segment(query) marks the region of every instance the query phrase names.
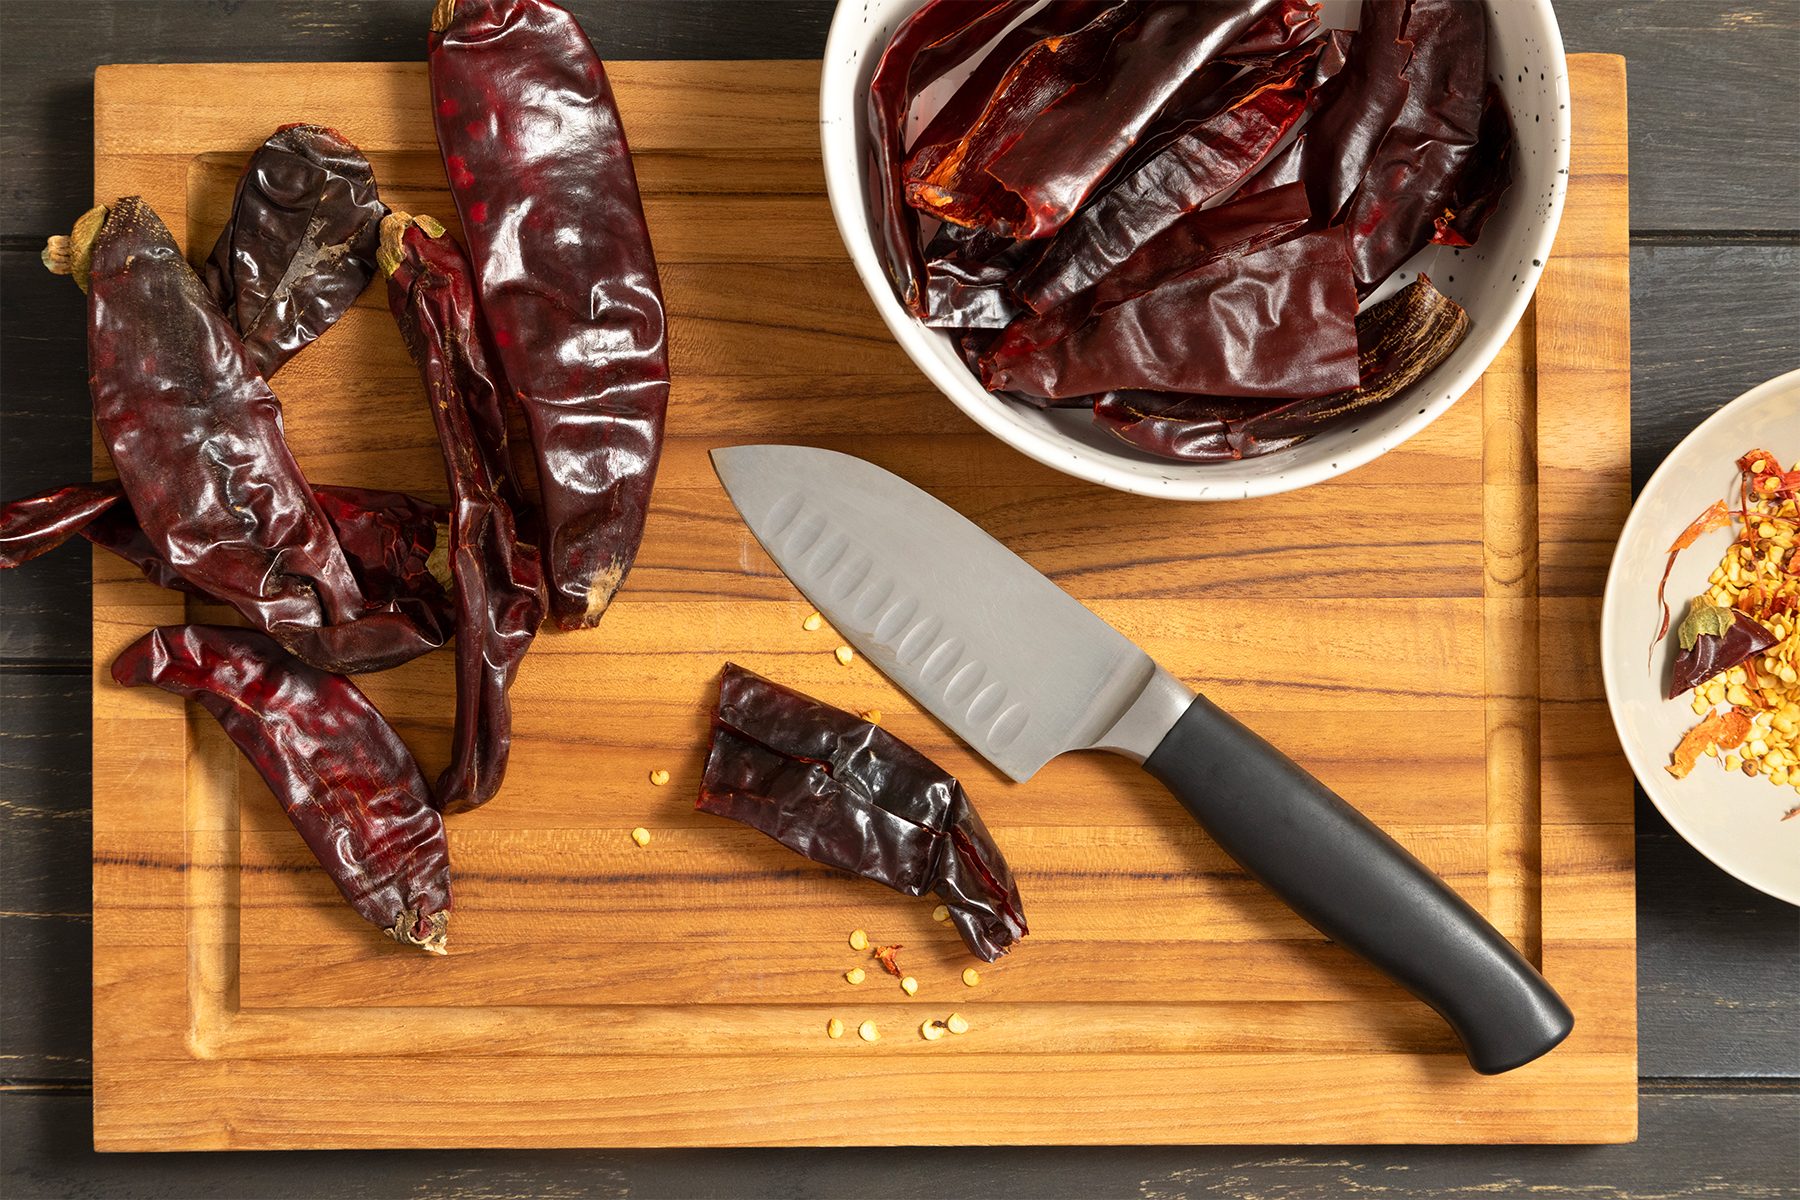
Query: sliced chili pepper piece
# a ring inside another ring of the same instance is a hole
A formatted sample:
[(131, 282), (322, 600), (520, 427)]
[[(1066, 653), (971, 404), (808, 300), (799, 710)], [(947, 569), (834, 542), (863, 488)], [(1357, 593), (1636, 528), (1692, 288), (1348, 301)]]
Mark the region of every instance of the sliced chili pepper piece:
[(451, 760), (436, 784), (436, 804), (451, 814), (481, 806), (494, 796), (503, 781), (510, 745), (510, 686), (546, 612), (543, 576), (536, 546), (523, 542), (481, 442), (471, 410), (493, 407), (496, 375), (487, 362), (486, 333), (479, 321), (472, 274), (461, 249), (436, 221), (395, 212), (382, 221), (381, 267), (388, 276), (389, 306), (422, 377), (444, 459), (452, 502), (449, 546), (456, 610), (456, 705)]
[(137, 196), (118, 200), (97, 222), (86, 216), (63, 252), (70, 262), (87, 259), (89, 277), (89, 367), (95, 418), (133, 510), (158, 556), (204, 593), (227, 603), (305, 660), (330, 671), (376, 670), (402, 663), (441, 644), (441, 631), (421, 628), (409, 614), (367, 603), (339, 543), (283, 439), (280, 406), (232, 328), (181, 255), (160, 218)]
[(1673, 699), (1767, 650), (1780, 640), (1774, 633), (1749, 616), (1727, 608), (1711, 605), (1697, 598), (1689, 614), (1677, 629), (1679, 650), (1674, 660), (1667, 697)]
[(1724, 500), (1715, 502), (1679, 534), (1669, 549), (1657, 591), (1660, 620), (1648, 652), (1653, 658), (1656, 646), (1668, 631), (1672, 614), (1666, 600), (1666, 587), (1674, 566), (1681, 552), (1689, 547), (1706, 533), (1729, 526), (1732, 518), (1731, 511)]
[(1250, 69), (1232, 83), (1212, 113), (1181, 126), (1151, 154), (1073, 217), (1014, 288), (1018, 298), (1036, 312), (1047, 311), (1088, 289), (1153, 238), (1239, 183), (1268, 157), (1279, 141), (1304, 113), (1309, 93), (1317, 85), (1315, 71), (1328, 40), (1318, 39), (1261, 67)]
[(1685, 778), (1710, 747), (1715, 747), (1722, 752), (1740, 747), (1748, 737), (1752, 726), (1751, 715), (1743, 709), (1734, 707), (1723, 712), (1714, 711), (1708, 714), (1685, 734), (1672, 755), (1672, 761), (1665, 769), (1676, 778)]
[(1037, 346), (1009, 328), (981, 359), (982, 382), (989, 390), (1022, 392), (1053, 398), (1095, 395), (1113, 390), (1130, 389), (1275, 398), (1327, 395), (1357, 386), (1356, 299), (1342, 229), (1312, 233), (1249, 254), (1206, 263), (1148, 292), (1100, 310), (1068, 335), (1047, 346)]
[(1513, 180), (1514, 136), (1509, 112), (1497, 86), (1489, 82), (1475, 152), (1458, 176), (1450, 201), (1434, 222), (1433, 243), (1461, 247), (1472, 246)]
[(1320, 93), (1317, 113), (1309, 123), (1307, 144), (1297, 168), (1308, 187), (1316, 222), (1321, 226), (1335, 224), (1362, 181), (1377, 148), (1393, 126), (1407, 100), (1411, 86), (1406, 70), (1413, 48), (1404, 31), (1409, 0), (1362, 0), (1359, 27), (1349, 44), (1346, 65)]
[(371, 166), (355, 146), (334, 129), (316, 125), (283, 124), (252, 155), (237, 186), (231, 215), (201, 273), (208, 290), (236, 327), (257, 370), (266, 378), (343, 316), (374, 275), (379, 222), (384, 212)]
[(1481, 137), (1483, 107), (1486, 96), (1487, 30), (1485, 7), (1460, 0), (1409, 0), (1403, 39), (1412, 45), (1404, 70), (1408, 86), (1405, 102), (1377, 147), (1342, 219), (1351, 232), (1351, 251), (1361, 295), (1373, 290), (1434, 237), (1436, 219), (1452, 202), (1457, 181), (1475, 158)]
[(661, 447), (669, 384), (666, 313), (627, 141), (602, 63), (572, 16), (549, 0), (441, 0), (433, 17), (429, 66), (436, 130), (502, 372), (529, 425), (544, 529), (539, 540), (556, 620), (566, 630), (596, 625), (631, 567), (640, 543)]
[(114, 680), (127, 687), (150, 685), (194, 701), (210, 712), (263, 778), (306, 843), (356, 912), (399, 942), (444, 954), (451, 899), (448, 849), (441, 815), (431, 806), (425, 781), (407, 746), (355, 685), (341, 676), (319, 671), (287, 654), (269, 638), (252, 630), (183, 624), (155, 629), (126, 649), (111, 666)]
[[(967, 59), (1029, 7), (1029, 0), (928, 0), (898, 26), (883, 51), (871, 78), (866, 119), (871, 149), (870, 208), (876, 243), (899, 298), (915, 315), (926, 315), (925, 267), (919, 251), (917, 218), (905, 203), (903, 172), (906, 116), (918, 94)], [(1067, 5), (1049, 5), (1049, 9), (1088, 7), (1083, 0)]]
[(116, 486), (105, 483), (77, 483), (0, 504), (0, 569), (14, 568), (53, 549), (71, 537), (79, 534), (101, 515), (116, 504), (122, 494)]
[(810, 859), (854, 873), (912, 896), (936, 892), (969, 950), (988, 961), (996, 960), (1028, 932), (1014, 876), (958, 782), (923, 755), (878, 726), (776, 684), (735, 664), (725, 665), (697, 809), (745, 823)]

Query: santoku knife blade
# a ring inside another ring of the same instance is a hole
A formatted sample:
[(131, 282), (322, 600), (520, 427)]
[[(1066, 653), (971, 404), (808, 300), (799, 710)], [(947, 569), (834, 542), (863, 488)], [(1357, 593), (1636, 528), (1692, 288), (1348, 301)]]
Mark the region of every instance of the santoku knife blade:
[(751, 531), (792, 582), (867, 659), (1001, 771), (1022, 782), (1060, 752), (1099, 748), (1127, 755), (1166, 785), (1217, 843), (1323, 933), (1366, 958), (1442, 1014), (1461, 1038), (1472, 1065), (1485, 1074), (1508, 1070), (1545, 1054), (1568, 1034), (1574, 1018), (1550, 985), (1480, 914), (1381, 830), (1273, 747), (1156, 664), (1145, 652), (966, 518), (897, 476), (852, 456), (807, 447), (760, 445), (714, 450), (714, 468)]

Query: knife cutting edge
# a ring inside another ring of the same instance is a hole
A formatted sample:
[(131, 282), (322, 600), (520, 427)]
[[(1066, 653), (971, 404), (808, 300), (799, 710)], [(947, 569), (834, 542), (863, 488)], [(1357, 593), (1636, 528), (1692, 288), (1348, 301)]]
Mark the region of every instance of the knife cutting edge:
[(1100, 748), (1127, 756), (1164, 784), (1222, 849), (1320, 931), (1367, 960), (1446, 1018), (1476, 1070), (1491, 1075), (1524, 1065), (1553, 1049), (1572, 1030), (1573, 1013), (1538, 971), (1466, 901), (1376, 825), (1251, 730), (1187, 687), (1129, 640), (975, 524), (898, 476), (852, 456), (804, 446), (758, 445), (715, 449), (711, 460), (731, 500), (771, 558), (842, 635), (894, 682), (1002, 772), (1021, 782), (1063, 751)]

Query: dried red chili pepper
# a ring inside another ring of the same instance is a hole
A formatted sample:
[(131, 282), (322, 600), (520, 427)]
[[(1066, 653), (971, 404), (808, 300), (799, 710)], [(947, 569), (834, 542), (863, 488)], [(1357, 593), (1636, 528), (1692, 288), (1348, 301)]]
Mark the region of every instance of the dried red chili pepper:
[(1351, 251), (1361, 294), (1369, 293), (1433, 238), (1436, 219), (1452, 202), (1459, 177), (1475, 162), (1486, 96), (1487, 28), (1484, 6), (1460, 0), (1408, 0), (1403, 38), (1412, 48), (1403, 71), (1409, 88), (1403, 105), (1375, 149), (1364, 175), (1341, 217), (1351, 232)]
[(1649, 647), (1649, 653), (1653, 658), (1656, 645), (1668, 631), (1671, 615), (1666, 599), (1666, 587), (1674, 566), (1681, 552), (1689, 547), (1706, 533), (1729, 526), (1731, 522), (1731, 511), (1726, 503), (1718, 500), (1686, 527), (1670, 546), (1657, 591), (1657, 600), (1660, 612), (1659, 625)]
[(270, 639), (252, 630), (187, 625), (157, 628), (126, 649), (112, 665), (112, 678), (126, 687), (150, 685), (197, 702), (211, 714), (259, 772), (299, 832), (356, 912), (398, 941), (443, 954), (451, 904), (448, 849), (441, 816), (431, 805), (424, 778), (406, 745), (356, 687), (346, 678), (317, 670), (288, 655)]
[(1433, 243), (1461, 247), (1472, 246), (1513, 180), (1514, 136), (1509, 113), (1498, 87), (1490, 82), (1484, 104), (1475, 153), (1456, 180), (1450, 200), (1434, 222)]
[(1188, 81), (1227, 50), (1254, 23), (1277, 9), (1281, 0), (1248, 0), (1235, 5), (1117, 5), (1073, 33), (1038, 41), (1013, 64), (972, 126), (929, 168), (917, 157), (907, 165), (907, 201), (940, 219), (1027, 238), (1049, 237), (1064, 225), (1103, 177), (1121, 160)]
[(880, 57), (871, 79), (866, 118), (871, 148), (870, 208), (877, 247), (901, 301), (918, 316), (926, 315), (925, 267), (919, 253), (917, 218), (905, 202), (902, 168), (906, 114), (919, 93), (969, 57), (1029, 6), (1029, 0), (929, 0), (899, 24)]
[(369, 604), (283, 437), (279, 402), (256, 370), (237, 333), (210, 298), (156, 214), (137, 196), (84, 215), (72, 237), (45, 251), (89, 290), (89, 367), (95, 418), (133, 510), (157, 554), (200, 591), (227, 603), (309, 663), (334, 671), (376, 670), (402, 663), (441, 644), (441, 631), (423, 628), (397, 606)]
[(1774, 646), (1780, 639), (1757, 621), (1732, 609), (1708, 604), (1698, 597), (1677, 630), (1679, 650), (1674, 660), (1667, 696), (1672, 699), (1741, 664)]
[(660, 451), (669, 383), (665, 311), (631, 157), (602, 63), (572, 16), (547, 0), (440, 0), (432, 20), (429, 66), (437, 133), (501, 369), (530, 429), (544, 529), (539, 539), (554, 615), (565, 629), (596, 624), (633, 563), (642, 534)]
[(1467, 314), (1422, 276), (1405, 289), (1361, 314), (1357, 320), (1358, 364), (1362, 383), (1353, 389), (1317, 399), (1249, 404), (1228, 397), (1109, 392), (1095, 403), (1096, 420), (1108, 430), (1138, 448), (1161, 457), (1206, 462), (1255, 457), (1288, 448), (1352, 414), (1365, 413), (1388, 402), (1443, 360), (1467, 334)]
[(490, 459), (504, 458), (504, 447), (485, 447), (471, 410), (491, 410), (498, 404), (496, 377), (488, 362), (485, 331), (478, 320), (473, 278), (461, 249), (436, 221), (396, 212), (382, 220), (380, 253), (392, 313), (422, 377), (444, 459), (452, 502), (449, 548), (456, 609), (456, 708), (450, 762), (436, 784), (436, 802), (445, 813), (474, 809), (493, 797), (503, 780), (510, 747), (510, 687), (545, 615), (544, 579), (536, 546), (521, 541), (513, 513), (502, 493)]
[(115, 486), (99, 482), (74, 484), (0, 504), (0, 569), (14, 568), (52, 549), (86, 529), (93, 521), (116, 504), (122, 494)]
[(1008, 329), (981, 359), (982, 382), (989, 389), (1061, 398), (1128, 389), (1276, 398), (1327, 395), (1357, 386), (1356, 299), (1342, 229), (1316, 232), (1248, 254), (1206, 263), (1147, 292), (1099, 311), (1065, 337), (1043, 347)]
[(1297, 50), (1247, 72), (1231, 84), (1212, 112), (1178, 127), (1171, 136), (1070, 220), (1028, 272), (1014, 284), (1018, 298), (1040, 314), (1092, 287), (1109, 272), (1171, 226), (1239, 183), (1258, 167), (1304, 113), (1328, 39), (1316, 39)]
[(725, 665), (707, 763), (696, 808), (747, 824), (808, 858), (868, 878), (911, 896), (933, 890), (943, 901), (970, 951), (993, 962), (1028, 932), (1018, 891), (1008, 866), (959, 783), (931, 761), (878, 726), (780, 686), (734, 664)]
[(1001, 329), (1016, 316), (1019, 307), (1010, 293), (1009, 278), (1032, 255), (1033, 243), (1011, 239), (985, 231), (944, 224), (925, 248), (925, 324), (935, 327)]
[(1748, 737), (1752, 727), (1752, 715), (1745, 709), (1734, 707), (1722, 712), (1711, 712), (1685, 734), (1672, 755), (1672, 761), (1665, 769), (1676, 778), (1685, 778), (1711, 746), (1722, 752), (1740, 747)]
[(256, 369), (266, 378), (338, 320), (372, 279), (379, 221), (384, 213), (372, 169), (359, 150), (335, 130), (318, 125), (290, 124), (279, 127), (251, 157), (237, 187), (232, 213), (201, 273), (208, 290), (234, 324)]
[(1389, 132), (1407, 100), (1410, 89), (1406, 69), (1413, 45), (1403, 36), (1409, 0), (1362, 0), (1358, 30), (1348, 45), (1345, 67), (1319, 94), (1317, 112), (1308, 125), (1307, 144), (1296, 165), (1300, 177), (1306, 182), (1316, 222), (1321, 226), (1335, 224), (1363, 178), (1378, 145)]

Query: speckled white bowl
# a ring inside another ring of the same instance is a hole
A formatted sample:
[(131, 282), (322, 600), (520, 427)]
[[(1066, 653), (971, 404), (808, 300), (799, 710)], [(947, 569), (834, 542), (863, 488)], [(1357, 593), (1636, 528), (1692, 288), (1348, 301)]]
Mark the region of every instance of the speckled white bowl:
[[(1791, 790), (1723, 769), (1715, 762), (1702, 760), (1685, 780), (1677, 780), (1664, 769), (1683, 733), (1697, 721), (1687, 699), (1664, 699), (1673, 654), (1672, 639), (1664, 638), (1647, 657), (1660, 617), (1654, 594), (1674, 539), (1717, 499), (1735, 500), (1736, 459), (1752, 448), (1765, 449), (1789, 465), (1800, 458), (1800, 371), (1792, 371), (1743, 394), (1699, 426), (1662, 463), (1640, 495), (1625, 525), (1611, 565), (1604, 597), (1601, 634), (1603, 676), (1612, 717), (1627, 758), (1642, 786), (1672, 827), (1715, 864), (1749, 885), (1791, 904), (1800, 904), (1800, 819), (1779, 820), (1800, 798)], [(1705, 535), (1678, 558), (1666, 590), (1676, 622), (1691, 597), (1702, 592), (1733, 536), (1727, 529)]]
[[(1570, 113), (1564, 50), (1550, 0), (1489, 0), (1491, 64), (1513, 116), (1519, 143), (1514, 183), (1474, 249), (1456, 251), (1430, 246), (1405, 265), (1390, 288), (1422, 271), (1470, 313), (1472, 331), (1453, 354), (1396, 401), (1348, 428), (1335, 429), (1286, 452), (1230, 464), (1182, 464), (1145, 455), (1094, 426), (1084, 410), (1039, 411), (990, 395), (963, 364), (950, 337), (915, 320), (896, 299), (874, 246), (867, 213), (867, 134), (862, 117), (870, 74), (893, 29), (920, 0), (840, 0), (826, 44), (821, 90), (821, 130), (825, 175), (835, 219), (854, 264), (886, 323), (911, 358), (954, 403), (990, 433), (1042, 463), (1082, 479), (1129, 492), (1189, 500), (1220, 500), (1270, 495), (1310, 485), (1359, 467), (1408, 439), (1439, 416), (1481, 376), (1522, 316), (1550, 249), (1563, 206), (1569, 157)], [(1354, 0), (1325, 0), (1325, 21), (1332, 26), (1354, 24)]]

